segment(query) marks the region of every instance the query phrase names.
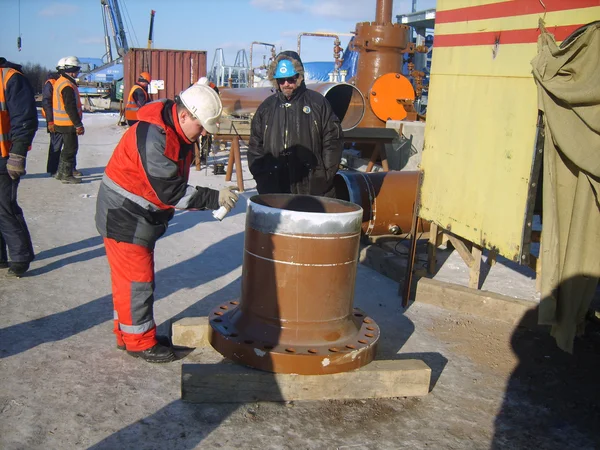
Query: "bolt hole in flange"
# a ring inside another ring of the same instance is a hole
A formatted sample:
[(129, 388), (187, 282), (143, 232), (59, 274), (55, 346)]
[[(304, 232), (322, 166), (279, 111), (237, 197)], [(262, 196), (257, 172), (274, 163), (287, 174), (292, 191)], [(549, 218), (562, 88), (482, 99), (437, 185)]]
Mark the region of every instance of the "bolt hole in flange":
[(366, 329), (370, 331), (375, 331), (375, 328), (370, 326), (367, 326)]
[(223, 314), (223, 312), (218, 311), (214, 313), (216, 316), (222, 316)]
[(306, 351), (309, 353), (314, 354), (318, 353), (318, 350), (316, 349), (311, 348)]
[(244, 340), (244, 343), (250, 345), (254, 343), (254, 341), (250, 340)]
[(237, 305), (240, 303), (237, 301), (230, 301), (229, 303), (232, 305)]
[(368, 344), (368, 341), (364, 340), (358, 340), (359, 343), (364, 344)]
[(289, 353), (294, 353), (297, 351), (293, 348), (286, 348), (285, 351)]
[(359, 313), (354, 313), (354, 316), (357, 317), (363, 317), (363, 314)]
[(270, 350), (274, 349), (274, 346), (270, 345), (265, 345), (262, 347), (266, 350)]
[(373, 338), (374, 336), (374, 334), (369, 333), (365, 333), (365, 334), (364, 336), (369, 338)]
[(339, 349), (335, 347), (331, 347), (333, 348), (329, 348), (329, 351), (333, 353), (339, 352)]

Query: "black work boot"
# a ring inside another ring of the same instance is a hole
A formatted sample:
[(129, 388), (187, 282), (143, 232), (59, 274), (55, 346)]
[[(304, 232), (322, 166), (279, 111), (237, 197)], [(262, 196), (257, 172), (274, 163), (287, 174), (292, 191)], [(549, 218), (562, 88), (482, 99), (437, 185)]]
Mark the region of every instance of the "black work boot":
[[(168, 336), (158, 335), (155, 337), (158, 343), (159, 344), (166, 347), (171, 347), (171, 342)], [(124, 345), (118, 345), (117, 343), (117, 349), (122, 350), (126, 350), (126, 346)]]
[(9, 263), (7, 261), (1, 260), (0, 261), (0, 269), (4, 269), (9, 268)]
[(141, 358), (148, 362), (153, 363), (165, 363), (173, 361), (177, 358), (176, 357), (171, 348), (158, 343), (151, 348), (141, 351), (131, 351), (127, 350), (127, 353), (132, 356), (137, 358)]
[(63, 163), (63, 174), (61, 180), (62, 184), (78, 184), (82, 183), (82, 180), (73, 176), (73, 164), (65, 163)]
[(63, 165), (64, 167), (64, 163), (61, 159), (59, 162), (59, 164), (56, 173), (54, 174), (54, 178), (61, 181), (64, 174), (64, 170)]
[(9, 268), (6, 274), (6, 277), (14, 277), (19, 278), (29, 269), (30, 263), (26, 262), (13, 262), (9, 263)]

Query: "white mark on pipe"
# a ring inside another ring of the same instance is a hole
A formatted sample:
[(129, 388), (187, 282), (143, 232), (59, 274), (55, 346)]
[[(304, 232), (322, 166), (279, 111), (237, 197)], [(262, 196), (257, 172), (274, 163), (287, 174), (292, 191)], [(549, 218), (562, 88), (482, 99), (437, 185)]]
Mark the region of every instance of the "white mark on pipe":
[(329, 366), (330, 362), (329, 358), (324, 358), (326, 359), (323, 359), (322, 363), (321, 363), (323, 367)]
[(266, 352), (257, 348), (254, 348), (254, 351), (257, 356), (262, 357), (266, 354)]
[(358, 237), (361, 233), (358, 233), (346, 236), (333, 236), (329, 237), (325, 236), (312, 236), (292, 234), (288, 234), (278, 233), (275, 232), (270, 234), (281, 236), (290, 237), (301, 239), (327, 240), (332, 240), (349, 239)]
[(257, 258), (268, 261), (278, 263), (289, 265), (299, 266), (318, 267), (329, 267), (346, 265), (353, 264), (357, 261), (353, 259), (354, 260), (339, 263), (321, 264), (317, 264), (297, 263), (288, 261), (276, 260), (257, 255), (245, 249), (245, 252)]

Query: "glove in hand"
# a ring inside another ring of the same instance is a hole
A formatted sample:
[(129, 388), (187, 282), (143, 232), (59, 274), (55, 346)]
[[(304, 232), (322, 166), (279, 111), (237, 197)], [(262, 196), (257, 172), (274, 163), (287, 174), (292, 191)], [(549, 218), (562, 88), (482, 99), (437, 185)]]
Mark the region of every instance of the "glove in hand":
[(79, 135), (84, 135), (85, 131), (84, 127), (82, 126), (80, 127), (76, 127), (76, 133), (79, 137)]
[(13, 153), (9, 153), (9, 157), (6, 164), (7, 171), (9, 175), (13, 180), (17, 180), (26, 173), (25, 169), (26, 157)]
[(48, 122), (47, 125), (48, 131), (51, 133), (55, 133), (55, 127), (54, 122)]
[(233, 209), (239, 197), (234, 191), (238, 188), (233, 186), (229, 186), (224, 188), (219, 191), (219, 197), (218, 201), (220, 206), (225, 206), (229, 211)]

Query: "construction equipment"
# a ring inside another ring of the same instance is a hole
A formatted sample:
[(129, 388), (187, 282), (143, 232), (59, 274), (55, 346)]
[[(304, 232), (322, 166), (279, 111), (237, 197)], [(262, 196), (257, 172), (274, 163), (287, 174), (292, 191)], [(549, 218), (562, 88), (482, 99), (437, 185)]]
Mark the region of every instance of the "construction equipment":
[[(129, 51), (129, 47), (118, 2), (118, 0), (100, 0), (104, 29), (106, 54), (101, 58), (92, 58), (80, 57), (82, 68), (78, 81), (83, 107), (89, 110), (106, 110), (110, 109), (111, 100), (115, 97), (117, 81), (123, 78), (123, 56)], [(111, 36), (114, 41), (115, 48), (118, 56), (113, 58), (111, 43)]]
[(153, 10), (151, 10), (151, 14), (148, 39), (148, 44), (147, 48), (150, 49), (152, 48), (153, 40), (153, 27), (155, 15), (155, 11)]
[(234, 64), (231, 66), (226, 64), (224, 53), (222, 48), (217, 48), (215, 52), (211, 69), (208, 76), (209, 80), (214, 83), (218, 87), (222, 87), (226, 86), (236, 88), (245, 88), (249, 86), (249, 64), (245, 49), (242, 49), (237, 52)]

